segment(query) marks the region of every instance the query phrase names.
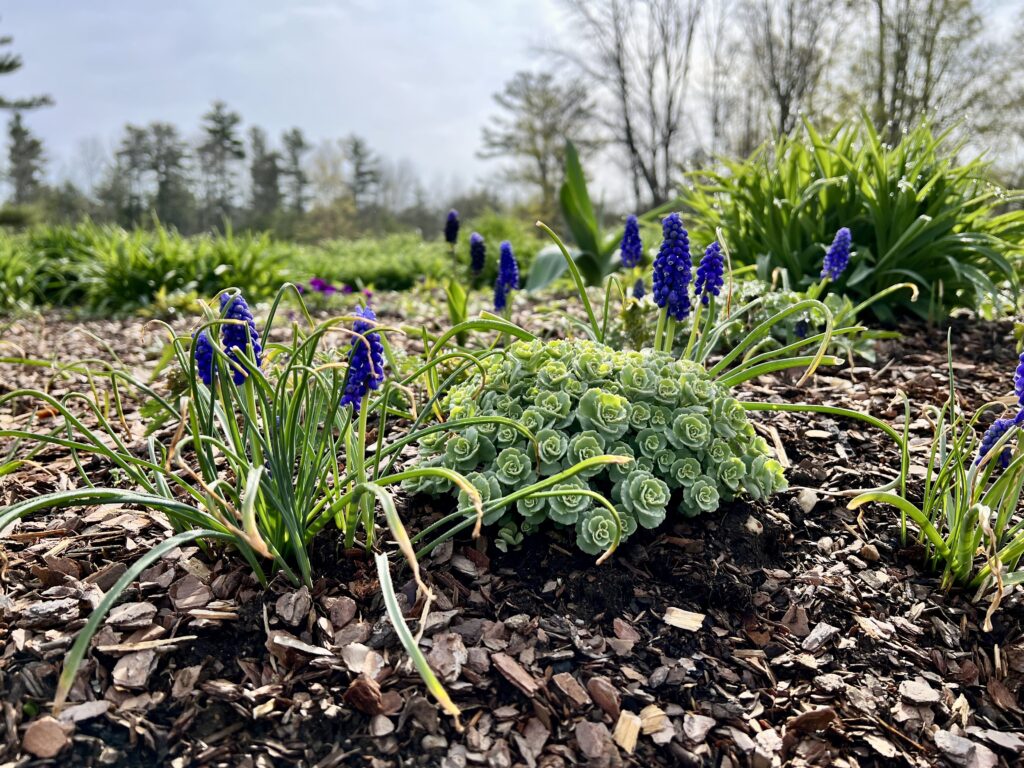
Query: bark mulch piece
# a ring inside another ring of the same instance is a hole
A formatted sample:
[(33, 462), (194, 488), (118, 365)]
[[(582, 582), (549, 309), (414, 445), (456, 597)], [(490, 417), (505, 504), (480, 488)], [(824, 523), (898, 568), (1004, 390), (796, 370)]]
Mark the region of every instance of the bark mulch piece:
[[(510, 553), (464, 537), (440, 547), (423, 567), (437, 599), (424, 627), (422, 648), (463, 713), (463, 732), (435, 706), (407, 661), (383, 611), (373, 562), (326, 536), (317, 544), (314, 589), (297, 589), (279, 578), (264, 592), (233, 558), (211, 558), (194, 546), (176, 550), (146, 571), (104, 623), (66, 709), (54, 718), (47, 714), (64, 654), (94, 604), (139, 553), (167, 535), (170, 525), (160, 516), (110, 506), (38, 516), (3, 533), (0, 573), (0, 676), (4, 765), (152, 766), (564, 766), (672, 765), (1003, 766), (1018, 764), (1024, 751), (1024, 602), (1019, 591), (1005, 598), (989, 632), (982, 631), (987, 603), (955, 590), (942, 592), (912, 543), (901, 543), (898, 517), (884, 507), (847, 511), (848, 491), (886, 482), (897, 471), (897, 451), (865, 425), (811, 414), (755, 414), (759, 427), (785, 459), (792, 488), (767, 502), (728, 504), (720, 513), (635, 536), (600, 568), (567, 538), (535, 535)], [(800, 391), (786, 378), (763, 378), (745, 388), (744, 397), (825, 402), (868, 411), (895, 422), (903, 416), (893, 397), (902, 389), (919, 405), (940, 402), (945, 392), (944, 331), (913, 327), (904, 339), (879, 347), (878, 364), (824, 371)], [(1007, 325), (958, 323), (953, 327), (959, 394), (970, 408), (1009, 392), (1015, 358)], [(23, 468), (0, 487), (2, 502), (75, 483), (74, 466), (55, 453), (53, 466)], [(394, 572), (411, 621), (420, 608), (407, 572)], [(445, 511), (405, 499), (405, 519), (421, 522)], [(7, 386), (22, 385), (20, 369), (1, 371)], [(914, 437), (927, 438), (929, 425), (919, 418), (912, 426)]]

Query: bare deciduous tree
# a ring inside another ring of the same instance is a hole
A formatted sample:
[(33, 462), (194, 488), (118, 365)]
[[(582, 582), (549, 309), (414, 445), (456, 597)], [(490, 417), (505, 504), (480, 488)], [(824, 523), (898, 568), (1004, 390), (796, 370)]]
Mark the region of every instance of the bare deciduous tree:
[(491, 123), (482, 129), (483, 150), (478, 154), (484, 158), (510, 157), (519, 160), (518, 164), (505, 170), (505, 177), (510, 181), (536, 188), (540, 194), (542, 211), (551, 213), (555, 205), (555, 196), (563, 173), (566, 139), (572, 139), (582, 154), (597, 147), (597, 143), (590, 138), (593, 106), (583, 85), (575, 80), (559, 83), (551, 73), (519, 72), (507, 83), (502, 91), (494, 95), (494, 100), (503, 112), (491, 118)]
[(601, 89), (604, 100), (601, 121), (610, 141), (623, 152), (631, 177), (633, 194), (637, 201), (662, 202), (670, 197), (673, 173), (681, 154), (685, 108), (689, 84), (697, 24), (706, 0), (564, 0), (572, 18), (579, 42), (577, 46), (555, 49), (552, 53), (574, 65), (582, 75)]
[(750, 48), (750, 72), (766, 98), (772, 130), (781, 135), (792, 130), (801, 109), (807, 107), (820, 81), (823, 70), (828, 61), (828, 39), (831, 13), (838, 4), (835, 0), (749, 0), (746, 5), (746, 30)]

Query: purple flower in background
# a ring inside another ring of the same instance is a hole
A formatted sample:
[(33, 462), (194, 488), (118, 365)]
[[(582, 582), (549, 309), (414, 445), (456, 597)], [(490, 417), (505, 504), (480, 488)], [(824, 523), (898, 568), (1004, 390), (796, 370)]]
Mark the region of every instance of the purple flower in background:
[(850, 229), (843, 227), (838, 230), (832, 243), (825, 255), (821, 274), (822, 278), (829, 278), (834, 281), (838, 280), (848, 265), (852, 243)]
[(643, 253), (637, 217), (633, 214), (627, 217), (620, 247), (620, 256), (623, 267), (630, 269), (636, 267), (640, 262)]
[(634, 284), (632, 293), (634, 298), (638, 300), (642, 299), (644, 297), (646, 292), (643, 278), (638, 278)]
[(325, 295), (331, 295), (339, 291), (334, 285), (319, 277), (314, 277), (309, 282), (309, 286), (311, 290)]
[(470, 237), (470, 269), (473, 275), (477, 275), (481, 274), (485, 266), (486, 252), (486, 246), (484, 238), (477, 232), (473, 232)]
[(719, 296), (721, 288), (724, 284), (724, 261), (719, 243), (714, 241), (707, 249), (698, 267), (694, 287), (695, 295), (699, 296), (703, 305), (708, 305), (710, 295)]
[(680, 215), (673, 212), (663, 220), (663, 240), (654, 262), (653, 275), (653, 293), (655, 302), (658, 306), (666, 309), (668, 315), (680, 322), (689, 315), (691, 308), (688, 290), (692, 275), (692, 265), (689, 248), (688, 233), (683, 227)]
[(513, 252), (510, 242), (506, 240), (501, 243), (500, 248), (500, 254), (498, 278), (498, 282), (503, 286), (506, 291), (519, 289), (519, 269), (517, 260)]
[(497, 278), (495, 283), (493, 304), (496, 312), (501, 312), (507, 307), (507, 300), (508, 290), (499, 277)]
[(444, 235), (445, 239), (450, 245), (454, 246), (457, 240), (460, 224), (458, 212), (453, 208), (448, 213), (444, 229)]
[(360, 335), (352, 337), (347, 378), (344, 392), (341, 399), (341, 405), (352, 405), (355, 413), (359, 413), (363, 400), (370, 391), (379, 389), (384, 377), (383, 345), (379, 333), (373, 330), (376, 326), (376, 316), (373, 310), (368, 307), (358, 307), (353, 311), (358, 318), (353, 325), (353, 330)]

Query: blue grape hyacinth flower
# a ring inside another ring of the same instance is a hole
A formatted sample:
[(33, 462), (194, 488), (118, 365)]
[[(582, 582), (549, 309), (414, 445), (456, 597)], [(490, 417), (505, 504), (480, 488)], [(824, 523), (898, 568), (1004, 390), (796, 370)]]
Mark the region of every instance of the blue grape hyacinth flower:
[(655, 303), (666, 310), (668, 316), (682, 322), (689, 314), (691, 309), (689, 290), (692, 274), (692, 265), (689, 247), (688, 232), (684, 229), (679, 213), (672, 213), (663, 220), (663, 240), (653, 268), (653, 294)]
[(838, 280), (847, 267), (849, 261), (852, 242), (850, 229), (843, 227), (838, 230), (832, 243), (825, 255), (821, 274), (822, 278), (829, 278), (834, 281)]
[(193, 336), (193, 355), (195, 360), (197, 373), (201, 381), (208, 387), (212, 386), (214, 375), (214, 350), (207, 333), (207, 329), (203, 329)]
[(716, 297), (720, 295), (720, 291), (724, 284), (724, 260), (719, 243), (717, 241), (708, 246), (697, 270), (694, 286), (695, 295), (699, 296), (702, 304), (707, 306), (711, 295)]
[[(983, 459), (996, 444), (1010, 429), (1021, 426), (1024, 422), (1024, 410), (1022, 410), (1013, 418), (1001, 418), (996, 420), (986, 431), (983, 435), (977, 456), (974, 463), (976, 465), (980, 464)], [(1001, 468), (1006, 469), (1011, 462), (1012, 452), (1008, 445), (1003, 450), (997, 459)]]
[(500, 254), (498, 280), (507, 290), (515, 290), (519, 288), (519, 267), (510, 242), (506, 240), (501, 243), (500, 248)]
[[(251, 346), (254, 364), (258, 369), (262, 364), (262, 349), (260, 335), (256, 327), (254, 316), (248, 304), (241, 294), (232, 295), (222, 294), (220, 298), (221, 311), (224, 318), (237, 322), (222, 325), (222, 344), (229, 358), (237, 362), (240, 355), (246, 354)], [(232, 366), (232, 377), (235, 385), (241, 385), (247, 377), (246, 371), (240, 367)]]
[(501, 313), (507, 306), (508, 289), (502, 284), (500, 277), (495, 282), (493, 303), (496, 312)]
[(486, 246), (484, 238), (477, 232), (473, 232), (470, 237), (470, 269), (473, 275), (480, 275), (485, 267), (486, 253)]
[(508, 293), (519, 288), (519, 270), (518, 263), (509, 241), (503, 241), (500, 246), (500, 252), (498, 274), (495, 282), (494, 297), (494, 308), (498, 312), (505, 310), (508, 304)]
[(341, 398), (341, 405), (352, 405), (355, 413), (359, 413), (363, 401), (369, 392), (379, 389), (384, 379), (383, 345), (379, 333), (373, 330), (376, 326), (376, 315), (370, 307), (357, 307), (353, 313), (359, 318), (353, 323), (353, 332), (361, 335), (352, 337), (346, 385)]
[(1020, 404), (1024, 406), (1024, 353), (1021, 353), (1014, 377), (1014, 390)]
[(638, 278), (634, 284), (632, 292), (634, 298), (638, 300), (642, 299), (645, 296), (646, 292), (645, 286), (643, 278)]
[(628, 269), (636, 267), (640, 262), (643, 253), (637, 216), (631, 215), (626, 218), (624, 231), (620, 247), (620, 255), (622, 266)]
[(459, 215), (457, 210), (451, 209), (448, 213), (444, 229), (444, 235), (445, 239), (450, 245), (454, 246), (457, 240), (460, 227)]

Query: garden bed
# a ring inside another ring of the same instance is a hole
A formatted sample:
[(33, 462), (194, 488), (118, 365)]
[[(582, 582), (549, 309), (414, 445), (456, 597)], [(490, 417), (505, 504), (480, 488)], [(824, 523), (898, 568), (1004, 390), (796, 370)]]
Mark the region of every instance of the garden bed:
[[(105, 507), (29, 518), (4, 533), (0, 604), (3, 761), (63, 765), (543, 766), (600, 765), (928, 765), (1011, 766), (1023, 751), (1021, 693), (1024, 682), (1024, 604), (1019, 591), (1003, 600), (988, 632), (982, 631), (988, 602), (940, 589), (937, 579), (922, 570), (920, 549), (900, 541), (898, 516), (880, 505), (849, 512), (845, 491), (878, 485), (895, 475), (899, 459), (895, 448), (866, 426), (809, 414), (752, 415), (786, 467), (791, 489), (765, 502), (733, 502), (718, 513), (635, 535), (606, 563), (598, 567), (569, 540), (537, 535), (505, 554), (484, 539), (456, 538), (424, 561), (424, 577), (437, 595), (421, 643), (463, 714), (464, 732), (436, 707), (407, 661), (384, 613), (373, 561), (324, 535), (316, 553), (314, 589), (296, 589), (280, 577), (264, 593), (240, 562), (183, 547), (150, 568), (109, 618), (59, 724), (44, 719), (66, 649), (100, 594), (145, 549), (165, 538), (168, 528), (157, 515)], [(945, 330), (913, 325), (903, 339), (880, 346), (877, 364), (825, 370), (800, 390), (787, 377), (765, 377), (742, 387), (741, 396), (842, 405), (900, 423), (899, 390), (919, 405), (940, 403), (946, 393)], [(16, 324), (3, 338), (31, 355), (66, 361), (115, 353), (138, 372), (152, 365), (155, 347), (140, 343), (141, 321), (87, 323), (93, 337), (69, 332), (75, 324), (50, 316)], [(969, 408), (1008, 393), (1015, 357), (1010, 325), (955, 322), (953, 335), (959, 396)], [(0, 505), (77, 483), (73, 457), (51, 450), (0, 483)], [(0, 392), (49, 383), (53, 371), (0, 364)], [(442, 503), (400, 497), (402, 515), (413, 530), (444, 512)], [(911, 431), (924, 443), (932, 427), (915, 412)], [(395, 572), (407, 604), (416, 594), (407, 572)], [(630, 747), (629, 726), (640, 726), (634, 749)]]

